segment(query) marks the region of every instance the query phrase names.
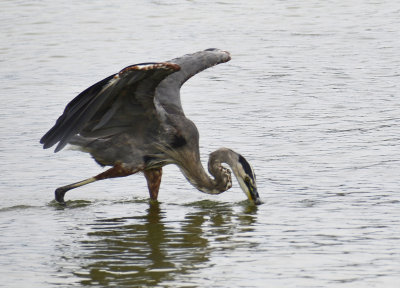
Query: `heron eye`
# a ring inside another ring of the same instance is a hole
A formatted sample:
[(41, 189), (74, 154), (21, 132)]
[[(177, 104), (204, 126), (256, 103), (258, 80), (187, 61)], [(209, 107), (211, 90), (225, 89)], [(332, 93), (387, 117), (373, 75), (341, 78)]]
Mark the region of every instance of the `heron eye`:
[(246, 184), (247, 182), (249, 185), (250, 181), (250, 179), (247, 175), (244, 180)]

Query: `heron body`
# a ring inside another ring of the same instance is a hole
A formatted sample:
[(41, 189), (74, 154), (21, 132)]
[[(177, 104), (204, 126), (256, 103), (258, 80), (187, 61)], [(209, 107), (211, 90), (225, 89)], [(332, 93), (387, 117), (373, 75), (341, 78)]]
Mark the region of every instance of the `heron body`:
[(230, 53), (217, 49), (209, 49), (176, 58), (166, 62), (154, 63), (145, 63), (129, 66), (93, 85), (82, 92), (69, 103), (55, 125), (40, 139), (45, 149), (57, 144), (55, 151), (56, 153), (68, 144), (76, 145), (80, 150), (90, 153), (96, 162), (103, 166), (110, 166), (111, 168), (93, 177), (55, 189), (56, 201), (64, 204), (64, 196), (67, 191), (99, 180), (132, 175), (142, 171), (146, 179), (151, 199), (157, 200), (162, 174), (162, 167), (169, 164), (174, 164), (178, 166), (188, 181), (200, 191), (211, 194), (219, 194), (232, 187), (231, 171), (222, 165), (226, 164), (230, 166), (242, 189), (255, 204), (261, 203), (257, 190), (255, 174), (251, 166), (243, 156), (227, 148), (222, 148), (210, 154), (208, 166), (209, 176), (201, 164), (199, 150), (199, 133), (194, 123), (185, 116), (180, 99), (180, 88), (191, 77), (207, 68), (230, 60)]

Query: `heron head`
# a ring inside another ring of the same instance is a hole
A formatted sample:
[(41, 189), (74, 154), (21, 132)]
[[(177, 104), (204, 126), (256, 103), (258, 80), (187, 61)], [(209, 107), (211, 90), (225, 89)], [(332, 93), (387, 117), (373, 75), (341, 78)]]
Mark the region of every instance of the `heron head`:
[(256, 180), (256, 176), (251, 166), (248, 162), (242, 155), (238, 154), (238, 161), (235, 169), (233, 169), (240, 186), (250, 201), (251, 201), (256, 205), (263, 204), (259, 196), (257, 189)]

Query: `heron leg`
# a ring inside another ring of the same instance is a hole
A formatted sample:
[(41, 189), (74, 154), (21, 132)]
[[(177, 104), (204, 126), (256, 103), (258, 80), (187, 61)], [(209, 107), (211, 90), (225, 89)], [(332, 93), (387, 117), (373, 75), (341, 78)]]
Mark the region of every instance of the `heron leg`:
[(96, 181), (110, 178), (123, 177), (131, 175), (139, 171), (139, 169), (134, 170), (125, 167), (121, 164), (117, 164), (111, 168), (95, 176), (75, 183), (60, 187), (55, 190), (55, 200), (61, 204), (65, 205), (64, 197), (67, 192), (72, 189), (80, 187)]
[(144, 170), (144, 174), (147, 181), (147, 184), (151, 200), (157, 200), (160, 185), (162, 176), (162, 168), (154, 168), (152, 169)]

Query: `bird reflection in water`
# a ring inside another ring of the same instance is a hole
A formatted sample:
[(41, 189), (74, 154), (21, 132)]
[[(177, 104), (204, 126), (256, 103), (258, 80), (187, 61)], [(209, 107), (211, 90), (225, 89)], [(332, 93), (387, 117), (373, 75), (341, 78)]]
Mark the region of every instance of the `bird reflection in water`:
[[(160, 203), (155, 202), (150, 204), (146, 214), (142, 216), (98, 220), (93, 225), (86, 240), (80, 242), (84, 252), (79, 256), (81, 264), (81, 269), (73, 273), (80, 278), (81, 285), (113, 285), (130, 287), (135, 286), (149, 285), (153, 286), (162, 283), (173, 283), (175, 279), (182, 275), (191, 275), (193, 271), (211, 267), (211, 252), (222, 249), (236, 249), (242, 240), (242, 244), (248, 246), (243, 239), (234, 241), (233, 246), (231, 240), (239, 233), (249, 231), (256, 220), (256, 206), (245, 205), (245, 211), (235, 212), (229, 204), (207, 201), (201, 201), (190, 204), (190, 212), (186, 214), (182, 220), (174, 221), (168, 221)], [(190, 277), (186, 278), (190, 282)]]

